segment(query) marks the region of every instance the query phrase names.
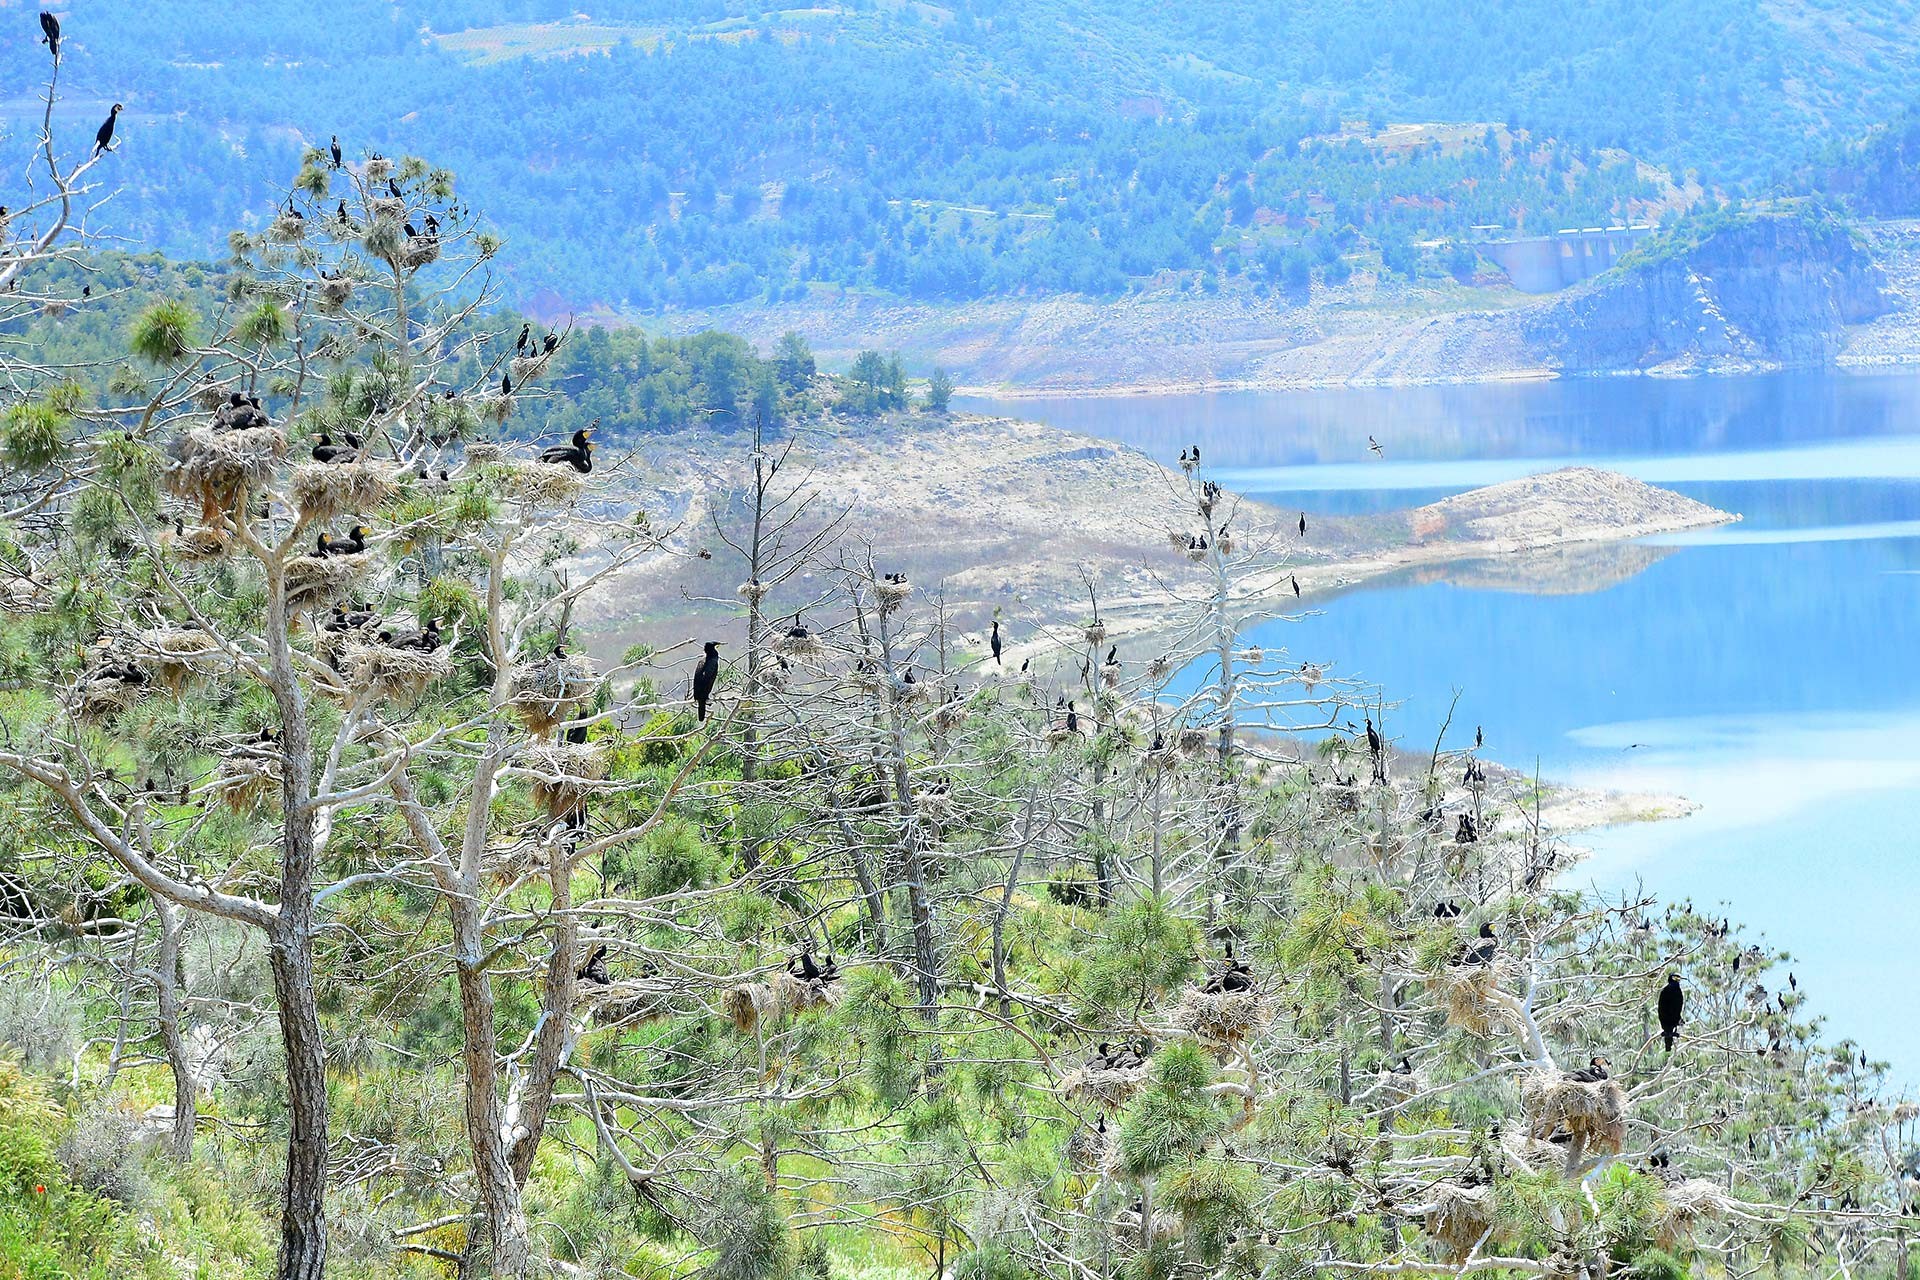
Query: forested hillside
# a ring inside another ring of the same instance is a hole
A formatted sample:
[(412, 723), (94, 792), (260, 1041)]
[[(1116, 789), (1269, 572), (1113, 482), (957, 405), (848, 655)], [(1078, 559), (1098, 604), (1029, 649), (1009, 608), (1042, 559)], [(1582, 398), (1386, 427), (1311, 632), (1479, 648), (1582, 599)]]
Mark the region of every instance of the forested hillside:
[[(554, 311), (598, 305), (643, 310), (788, 295), (819, 281), (933, 299), (1068, 290), (1106, 294), (1159, 273), (1234, 274), (1288, 287), (1378, 261), (1401, 274), (1472, 267), (1410, 246), (1484, 225), (1535, 231), (1652, 218), (1707, 193), (1763, 193), (1829, 139), (1857, 136), (1906, 101), (1916, 38), (1908, 0), (1853, 6), (1607, 3), (1578, 15), (1529, 0), (1490, 6), (1406, 0), (1386, 4), (1141, 6), (1096, 2), (895, 4), (785, 10), (711, 0), (616, 0), (583, 16), (556, 2), (502, 5), (350, 2), (325, 12), (283, 2), (251, 6), (243, 25), (202, 4), (124, 12), (76, 8), (65, 76), (78, 115), (124, 101), (123, 195), (101, 217), (146, 245), (189, 257), (209, 254), (231, 226), (257, 222), (302, 145), (340, 136), (350, 155), (420, 151), (444, 158), (513, 243), (513, 300)], [(0, 48), (7, 83), (28, 86), (40, 47), (17, 39)], [(17, 127), (33, 108), (24, 92), (8, 105)], [(1388, 129), (1409, 121), (1464, 126), (1432, 131)]]

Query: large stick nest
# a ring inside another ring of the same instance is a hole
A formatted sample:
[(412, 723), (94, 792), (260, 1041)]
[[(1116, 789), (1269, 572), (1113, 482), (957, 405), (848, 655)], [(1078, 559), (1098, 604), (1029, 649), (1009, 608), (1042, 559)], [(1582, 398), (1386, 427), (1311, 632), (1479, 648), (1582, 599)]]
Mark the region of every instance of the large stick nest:
[(1535, 1072), (1520, 1081), (1521, 1102), (1528, 1116), (1530, 1136), (1547, 1139), (1562, 1131), (1570, 1133), (1585, 1153), (1619, 1153), (1626, 1137), (1626, 1096), (1618, 1083), (1611, 1079), (1585, 1083), (1559, 1072)]
[(229, 535), (224, 528), (207, 525), (183, 526), (179, 530), (168, 529), (161, 534), (161, 544), (178, 559), (185, 562), (196, 563), (217, 559), (225, 555), (230, 546)]
[(791, 973), (774, 973), (763, 979), (729, 988), (723, 996), (723, 1008), (740, 1031), (751, 1031), (762, 1022), (773, 1024), (799, 1012), (837, 1005), (842, 997), (838, 981), (815, 980), (805, 981)]
[(288, 608), (294, 610), (324, 607), (343, 600), (359, 579), (361, 572), (361, 561), (367, 557), (363, 554), (350, 556), (302, 556), (287, 562), (285, 574), (285, 589)]
[(585, 799), (593, 784), (605, 776), (606, 753), (601, 743), (532, 745), (520, 756), (520, 767), (532, 776), (531, 789), (534, 802), (550, 817), (557, 818), (574, 811)]
[(147, 695), (149, 687), (95, 674), (81, 676), (73, 691), (73, 707), (75, 712), (82, 720), (99, 721), (110, 718), (133, 707)]
[(878, 584), (877, 593), (882, 614), (891, 614), (907, 601), (911, 594), (911, 584), (904, 582), (883, 581)]
[(413, 649), (402, 649), (377, 643), (349, 646), (342, 667), (347, 687), (355, 693), (370, 692), (381, 698), (411, 698), (419, 696), (433, 683), (451, 674), (453, 661), (450, 649), (444, 646), (429, 652)]
[(378, 510), (394, 496), (395, 488), (392, 476), (383, 465), (369, 460), (343, 463), (307, 463), (295, 468), (287, 494), (305, 521), (324, 523), (344, 514), (366, 514)]
[(625, 1028), (635, 1027), (678, 1012), (673, 1001), (667, 993), (649, 988), (644, 981), (617, 981), (607, 986), (582, 987), (578, 1003), (591, 1011), (591, 1021), (596, 1027), (615, 1026)]
[(184, 500), (196, 502), (209, 523), (217, 514), (243, 505), (249, 493), (270, 481), (288, 451), (288, 439), (280, 428), (264, 427), (218, 432), (210, 426), (195, 426), (184, 433), (176, 447), (176, 464), (164, 477), (169, 491)]
[(513, 707), (531, 734), (544, 735), (559, 725), (575, 718), (579, 704), (592, 695), (598, 678), (592, 662), (585, 655), (568, 655), (563, 657), (549, 657), (523, 666), (515, 672), (512, 700)]
[(1075, 1101), (1094, 1104), (1110, 1110), (1117, 1110), (1144, 1086), (1151, 1074), (1151, 1066), (1145, 1063), (1132, 1067), (1115, 1067), (1088, 1065), (1072, 1070), (1062, 1077), (1057, 1090), (1062, 1096)]
[(250, 812), (279, 792), (281, 785), (281, 768), (279, 758), (263, 754), (238, 753), (224, 758), (212, 787), (218, 798), (234, 812), (241, 814)]
[(506, 472), (505, 492), (513, 499), (537, 507), (567, 507), (575, 503), (584, 490), (587, 478), (569, 465), (525, 460), (512, 460), (500, 464)]
[(1498, 961), (1488, 964), (1459, 963), (1447, 965), (1435, 979), (1436, 988), (1446, 1007), (1448, 1024), (1476, 1036), (1488, 1036), (1506, 1016), (1506, 1009), (1494, 999), (1500, 983), (1502, 968)]
[(221, 672), (230, 666), (230, 659), (211, 634), (198, 627), (154, 629), (140, 632), (136, 638), (135, 648), (140, 666), (156, 681), (164, 685), (176, 696), (182, 693), (192, 681)]
[(1441, 1183), (1435, 1190), (1432, 1209), (1425, 1218), (1425, 1230), (1440, 1246), (1444, 1260), (1456, 1265), (1463, 1264), (1486, 1235), (1495, 1218), (1495, 1200), (1492, 1188), (1487, 1186), (1466, 1186), (1455, 1183)]
[(1224, 1045), (1237, 1045), (1254, 1035), (1272, 1019), (1272, 1007), (1264, 993), (1257, 990), (1208, 992), (1197, 986), (1189, 986), (1171, 1013), (1174, 1025), (1201, 1040)]
[(1733, 1208), (1733, 1200), (1724, 1188), (1717, 1183), (1704, 1179), (1686, 1179), (1666, 1188), (1656, 1213), (1653, 1226), (1655, 1235), (1662, 1247), (1670, 1249), (1687, 1238), (1701, 1221), (1724, 1218)]

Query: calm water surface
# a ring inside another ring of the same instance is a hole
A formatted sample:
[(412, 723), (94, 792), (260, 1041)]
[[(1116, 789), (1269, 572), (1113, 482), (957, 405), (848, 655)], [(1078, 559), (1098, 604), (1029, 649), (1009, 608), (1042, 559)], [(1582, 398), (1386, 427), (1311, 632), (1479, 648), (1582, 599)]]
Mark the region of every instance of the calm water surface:
[[(1620, 470), (1745, 516), (1737, 526), (1656, 539), (1582, 567), (1583, 578), (1529, 582), (1465, 567), (1436, 582), (1430, 572), (1340, 597), (1314, 617), (1262, 627), (1258, 640), (1382, 686), (1396, 736), (1426, 746), (1459, 690), (1454, 747), (1484, 725), (1489, 757), (1566, 781), (1685, 794), (1704, 806), (1696, 817), (1585, 835), (1595, 855), (1579, 874), (1609, 891), (1643, 883), (1662, 897), (1717, 905), (1787, 949), (1834, 1035), (1852, 1035), (1920, 1082), (1920, 985), (1911, 981), (1920, 913), (1920, 667), (1920, 375), (1788, 375), (1723, 381), (1588, 380), (1496, 386), (1096, 399), (969, 401), (966, 407), (1025, 416), (1136, 446), (1167, 463), (1196, 441), (1224, 484), (1291, 508), (1342, 514), (1401, 507), (1576, 461)], [(1367, 435), (1380, 440), (1386, 461), (1367, 456)]]

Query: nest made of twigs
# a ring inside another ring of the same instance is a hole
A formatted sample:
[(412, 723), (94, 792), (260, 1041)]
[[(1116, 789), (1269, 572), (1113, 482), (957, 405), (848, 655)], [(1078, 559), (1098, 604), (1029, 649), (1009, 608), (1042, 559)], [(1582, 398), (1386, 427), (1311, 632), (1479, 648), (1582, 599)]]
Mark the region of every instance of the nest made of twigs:
[(32, 577), (22, 576), (0, 579), (0, 611), (15, 613), (34, 613), (43, 612), (49, 608), (49, 597), (46, 588)]
[(283, 212), (268, 226), (268, 238), (274, 242), (284, 244), (298, 243), (305, 238), (307, 227), (305, 219), (290, 212)]
[(1112, 1131), (1097, 1123), (1082, 1123), (1070, 1136), (1065, 1153), (1070, 1164), (1076, 1168), (1087, 1170), (1104, 1169), (1112, 1163), (1115, 1150)]
[(360, 577), (365, 553), (349, 556), (301, 556), (287, 562), (284, 581), (288, 609), (299, 610), (328, 606), (343, 599)]
[(1196, 728), (1184, 728), (1179, 732), (1177, 741), (1178, 749), (1182, 754), (1190, 757), (1198, 755), (1206, 749), (1208, 735), (1204, 730)]
[(635, 1027), (676, 1013), (674, 1002), (666, 993), (648, 989), (643, 982), (618, 981), (607, 986), (581, 989), (579, 1003), (591, 1009), (591, 1022), (597, 1027), (616, 1026), (624, 1028)]
[(821, 652), (821, 645), (817, 637), (808, 632), (800, 634), (784, 633), (776, 637), (773, 648), (779, 653), (794, 657), (804, 657), (815, 656)]
[(92, 721), (104, 720), (127, 710), (142, 700), (148, 692), (148, 686), (97, 675), (86, 675), (81, 678), (74, 690), (74, 711), (81, 719)]
[(577, 500), (585, 488), (586, 478), (569, 465), (517, 460), (502, 464), (507, 468), (505, 489), (509, 497), (532, 506), (569, 506)]
[(1234, 544), (1233, 540), (1230, 536), (1223, 534), (1216, 538), (1215, 544), (1222, 555), (1228, 555), (1232, 553)]
[(574, 719), (579, 703), (592, 694), (598, 678), (591, 661), (583, 655), (550, 657), (525, 665), (515, 673), (512, 705), (529, 732), (543, 736), (559, 724)]
[(400, 255), (400, 265), (405, 268), (418, 268), (432, 263), (440, 257), (441, 247), (439, 237), (429, 232), (406, 239)]
[(151, 629), (138, 634), (135, 646), (140, 666), (154, 680), (178, 696), (196, 678), (212, 675), (228, 666), (228, 658), (211, 634), (198, 627)]
[(1087, 625), (1084, 632), (1086, 641), (1089, 645), (1098, 646), (1106, 641), (1108, 633), (1107, 629), (1102, 622), (1096, 621)]
[(343, 311), (351, 299), (353, 291), (353, 281), (344, 278), (322, 280), (317, 291), (317, 299), (320, 310), (325, 314), (336, 315)]
[(765, 598), (769, 589), (765, 584), (757, 580), (750, 580), (741, 584), (737, 589), (737, 594), (742, 598), (753, 604), (757, 604)]
[(252, 812), (263, 802), (280, 791), (282, 775), (279, 758), (264, 754), (236, 754), (222, 760), (212, 789), (220, 801), (237, 814)]
[(1122, 673), (1122, 667), (1118, 662), (1103, 663), (1099, 670), (1103, 685), (1108, 689), (1118, 689)]
[(1098, 1105), (1109, 1110), (1116, 1110), (1122, 1106), (1144, 1086), (1151, 1074), (1151, 1066), (1143, 1063), (1132, 1067), (1084, 1066), (1068, 1072), (1060, 1081), (1057, 1092), (1071, 1100)]
[(1168, 530), (1167, 535), (1169, 545), (1171, 549), (1177, 552), (1183, 552), (1188, 549), (1192, 541), (1191, 535), (1177, 530)]
[(740, 1031), (751, 1031), (762, 1022), (776, 1023), (791, 1015), (813, 1009), (836, 1006), (842, 997), (838, 980), (804, 980), (792, 974), (782, 972), (772, 974), (763, 979), (729, 988), (723, 996), (723, 1008)]
[(325, 522), (346, 514), (365, 514), (377, 510), (392, 498), (395, 492), (394, 478), (383, 465), (372, 461), (355, 461), (340, 463), (307, 463), (295, 468), (287, 494), (306, 522)]
[(1463, 1264), (1485, 1237), (1495, 1219), (1496, 1203), (1491, 1186), (1468, 1186), (1444, 1181), (1434, 1189), (1433, 1206), (1425, 1218), (1424, 1229), (1440, 1246), (1445, 1260), (1456, 1265)]
[(1173, 1024), (1200, 1040), (1227, 1045), (1236, 1045), (1254, 1035), (1272, 1019), (1272, 1008), (1264, 993), (1257, 990), (1209, 992), (1197, 986), (1189, 986), (1172, 1012)]
[(911, 594), (911, 584), (904, 582), (883, 581), (878, 584), (877, 591), (878, 601), (882, 613), (891, 614), (907, 601)]
[(1670, 1249), (1688, 1237), (1700, 1222), (1724, 1218), (1733, 1208), (1733, 1199), (1722, 1186), (1710, 1180), (1696, 1178), (1683, 1180), (1665, 1188), (1654, 1218), (1654, 1234), (1662, 1247)]
[(368, 691), (385, 698), (413, 698), (422, 693), (433, 683), (451, 674), (453, 663), (451, 650), (444, 646), (429, 652), (416, 649), (403, 649), (376, 643), (363, 646), (350, 646), (342, 666), (348, 688), (355, 692)]
[(1505, 1011), (1492, 999), (1499, 982), (1498, 966), (1494, 964), (1448, 964), (1435, 981), (1446, 1008), (1448, 1024), (1477, 1036), (1490, 1035)]
[(191, 563), (200, 563), (220, 558), (225, 555), (230, 545), (229, 535), (223, 527), (200, 525), (188, 527), (183, 524), (181, 528), (165, 530), (161, 535), (161, 544), (179, 560)]
[(1571, 1134), (1584, 1153), (1619, 1153), (1626, 1136), (1626, 1097), (1620, 1085), (1611, 1078), (1586, 1084), (1563, 1073), (1535, 1072), (1520, 1081), (1521, 1100), (1528, 1117), (1530, 1136), (1546, 1139), (1563, 1130)]
[(513, 383), (517, 387), (524, 386), (545, 372), (549, 358), (544, 354), (530, 356), (518, 356), (510, 361), (508, 371)]
[(531, 791), (534, 803), (550, 817), (558, 818), (576, 810), (586, 798), (592, 785), (605, 776), (606, 752), (601, 743), (558, 743), (532, 745), (520, 757), (520, 767), (532, 776)]
[(165, 474), (168, 490), (182, 499), (196, 501), (209, 523), (216, 514), (242, 505), (249, 493), (271, 479), (288, 450), (288, 439), (280, 428), (263, 427), (217, 432), (210, 426), (198, 426), (185, 431), (178, 448), (176, 465)]

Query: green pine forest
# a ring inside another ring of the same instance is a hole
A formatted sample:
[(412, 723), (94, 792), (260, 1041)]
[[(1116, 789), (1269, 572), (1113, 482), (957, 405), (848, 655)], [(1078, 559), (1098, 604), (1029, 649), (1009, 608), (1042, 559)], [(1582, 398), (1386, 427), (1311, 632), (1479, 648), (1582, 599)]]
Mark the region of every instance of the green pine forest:
[[(1202, 534), (1157, 653), (1110, 635), (1096, 594), (1068, 635), (1041, 636), (1011, 613), (962, 628), (932, 589), (862, 549), (783, 462), (793, 435), (947, 407), (881, 351), (822, 372), (797, 334), (765, 353), (721, 332), (673, 340), (527, 320), (508, 303), (608, 252), (586, 204), (544, 203), (476, 153), (537, 154), (509, 133), (578, 137), (557, 115), (471, 133), (459, 163), (265, 141), (260, 172), (216, 183), (211, 137), (153, 127), (100, 154), (64, 126), (0, 240), (0, 1278), (532, 1276), (739, 1280), (1175, 1280), (1363, 1275), (1633, 1278), (1910, 1275), (1918, 1108), (1896, 1095), (1870, 1046), (1828, 1037), (1784, 955), (1686, 902), (1592, 899), (1557, 880), (1566, 852), (1539, 824), (1539, 787), (1468, 750), (1371, 740), (1386, 692), (1328, 677), (1323, 656), (1250, 649), (1238, 637), (1235, 585), (1284, 564), (1287, 533), (1233, 518), (1204, 467), (1187, 467), (1167, 513)], [(724, 636), (597, 654), (573, 626), (626, 573), (688, 553), (627, 498), (623, 436), (723, 431), (739, 494), (707, 540), (740, 582)], [(325, 66), (378, 55), (481, 113), (489, 76), (571, 76), (585, 64), (460, 59), (351, 4), (315, 27), (272, 4), (224, 35), (256, 61), (294, 33), (331, 57), (267, 67), (247, 90), (320, 101)], [(1049, 9), (851, 9), (846, 41), (798, 53), (870, 89), (937, 46), (985, 83), (1020, 83), (1035, 67), (985, 58), (962, 38), (1018, 27), (1044, 70), (1063, 46)], [(644, 93), (704, 111), (675, 60), (773, 57), (778, 41), (690, 38), (706, 8), (637, 5), (685, 46), (615, 45)], [(1237, 24), (1137, 32), (1117, 5), (1106, 38), (1195, 49), (1159, 89), (1224, 80), (1257, 99)], [(763, 262), (717, 210), (671, 269), (635, 266), (632, 287), (676, 288), (724, 258), (785, 280), (797, 245), (775, 227)], [(158, 172), (149, 139), (212, 204), (139, 202), (151, 239), (101, 234), (83, 195)], [(70, 20), (74, 67), (131, 73), (134, 46), (173, 49), (155, 11), (106, 33)], [(1051, 100), (989, 95), (1037, 139), (1079, 110), (1071, 58)], [(1126, 148), (1127, 129), (1160, 129), (1170, 173), (1208, 171), (1197, 132), (1142, 122), (1073, 146)], [(1807, 51), (1741, 49), (1756, 94)], [(1541, 32), (1540, 115), (1573, 110)], [(152, 99), (205, 80), (192, 65), (147, 62)], [(821, 205), (885, 220), (852, 186)], [(328, 91), (344, 121), (391, 105)], [(1308, 47), (1248, 7), (1290, 59)], [(1279, 705), (1300, 734), (1273, 733), (1255, 710)], [(1655, 132), (1590, 145), (1691, 146)], [(203, 218), (231, 229), (196, 258)], [(1389, 75), (1382, 100), (1428, 101)]]

